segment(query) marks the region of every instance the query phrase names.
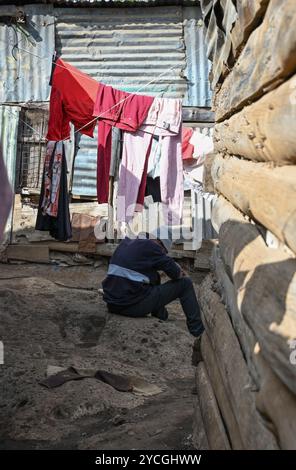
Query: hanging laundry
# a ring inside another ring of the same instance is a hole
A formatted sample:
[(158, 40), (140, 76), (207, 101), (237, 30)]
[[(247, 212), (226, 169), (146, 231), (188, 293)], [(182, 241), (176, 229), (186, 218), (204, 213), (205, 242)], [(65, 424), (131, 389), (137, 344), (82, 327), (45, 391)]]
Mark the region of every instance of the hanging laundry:
[(179, 133), (181, 129), (182, 115), (182, 102), (180, 99), (162, 98), (157, 98), (156, 96), (142, 127), (141, 125), (141, 130), (148, 132), (154, 135), (168, 136), (180, 134)]
[(2, 154), (1, 143), (0, 146), (0, 202), (1, 200), (0, 207), (0, 243), (2, 239), (5, 227), (12, 205), (13, 197), (13, 193), (8, 180), (7, 171), (4, 162)]
[(192, 161), (184, 162), (184, 188), (185, 190), (192, 189), (193, 186), (199, 186), (202, 188), (203, 183), (204, 163), (197, 163), (196, 161), (190, 162)]
[(182, 156), (183, 160), (191, 160), (193, 159), (194, 147), (190, 142), (190, 140), (193, 134), (193, 129), (189, 127), (182, 127)]
[[(148, 167), (149, 149), (152, 143), (152, 136), (158, 136), (161, 151), (159, 169), (160, 179), (161, 199), (163, 203), (165, 220), (167, 224), (179, 224), (181, 220), (184, 194), (183, 189), (183, 174), (181, 138), (182, 105), (181, 100), (165, 98), (155, 98), (153, 103), (143, 124), (137, 132), (124, 132), (123, 156), (121, 166), (118, 193), (118, 221), (127, 222), (131, 220), (138, 204), (143, 205), (144, 192), (138, 192), (138, 199), (136, 196), (139, 185), (140, 176), (142, 173), (142, 182), (146, 181), (147, 175), (145, 167)], [(128, 192), (125, 207), (122, 202), (127, 190)]]
[(133, 218), (137, 204), (143, 204), (144, 200), (146, 184), (148, 158), (150, 151), (152, 139), (152, 135), (145, 133), (141, 131), (137, 131), (136, 135), (129, 132), (124, 132), (123, 149), (122, 158), (119, 173), (119, 178), (117, 198), (117, 220), (121, 222), (129, 222)]
[(214, 151), (214, 145), (213, 140), (211, 136), (204, 135), (199, 129), (195, 129), (191, 137), (189, 142), (194, 146), (193, 158), (198, 159), (200, 163), (203, 162), (206, 156)]
[(160, 171), (161, 149), (161, 141), (158, 136), (153, 136), (152, 143), (151, 151), (149, 156), (147, 172), (147, 178), (146, 185), (145, 196), (152, 196), (153, 202), (161, 202), (160, 177)]
[(195, 129), (192, 134), (189, 141), (190, 145), (194, 145), (193, 160), (183, 160), (184, 176), (184, 185), (185, 189), (189, 189), (198, 185), (202, 188), (203, 183), (204, 163), (207, 155), (213, 152), (214, 146), (212, 137), (204, 134), (199, 129)]
[(161, 149), (160, 166), (160, 180), (161, 200), (163, 204), (165, 223), (169, 225), (174, 224), (179, 224), (182, 216), (184, 195), (183, 184), (182, 143), (181, 125), (182, 123), (182, 102), (180, 99), (162, 98), (155, 98), (144, 123), (140, 130), (158, 135)]
[(93, 115), (98, 117), (99, 122), (98, 127), (99, 142), (98, 143), (97, 178), (97, 191), (99, 203), (108, 203), (109, 181), (112, 140), (111, 127), (114, 126), (126, 131), (135, 131), (142, 125), (153, 102), (154, 98), (149, 96), (130, 94), (113, 88), (113, 87), (100, 84), (97, 95), (93, 111)]
[(93, 120), (93, 109), (99, 85), (96, 81), (86, 74), (59, 58), (56, 63), (52, 79), (52, 86), (50, 98), (49, 120), (48, 125), (47, 140), (60, 141), (70, 138), (70, 122), (72, 122), (76, 129), (82, 128), (80, 132), (93, 138), (94, 129), (97, 121), (89, 122)]
[(153, 200), (153, 202), (161, 202), (161, 198), (160, 181), (160, 177), (153, 178), (148, 176), (147, 179), (146, 187), (145, 196), (152, 196)]
[(49, 141), (47, 145), (45, 160), (44, 165), (44, 194), (41, 206), (43, 214), (55, 217), (57, 217), (58, 211), (58, 206), (60, 187), (61, 173), (62, 165), (63, 143), (59, 142)]
[(122, 132), (119, 128), (115, 127), (112, 127), (112, 135), (111, 156), (110, 165), (109, 176), (115, 177), (119, 169), (120, 162), (122, 151), (122, 141), (123, 137)]
[[(65, 241), (71, 238), (72, 234), (71, 228), (69, 206), (69, 202), (67, 184), (67, 164), (65, 155), (65, 151), (63, 143), (57, 142), (49, 142), (47, 146), (47, 162), (44, 169), (39, 205), (35, 229), (42, 231), (49, 231), (51, 236), (60, 241)], [(53, 185), (49, 176), (53, 174), (53, 169), (56, 163), (55, 158), (57, 157), (56, 148), (62, 144), (60, 167), (60, 176), (55, 181)], [(54, 198), (51, 197), (52, 194), (56, 194)], [(50, 202), (54, 200), (54, 205)]]
[(160, 176), (160, 170), (161, 148), (161, 142), (158, 136), (153, 136), (151, 150), (149, 157), (148, 163), (147, 176), (153, 178), (159, 178)]

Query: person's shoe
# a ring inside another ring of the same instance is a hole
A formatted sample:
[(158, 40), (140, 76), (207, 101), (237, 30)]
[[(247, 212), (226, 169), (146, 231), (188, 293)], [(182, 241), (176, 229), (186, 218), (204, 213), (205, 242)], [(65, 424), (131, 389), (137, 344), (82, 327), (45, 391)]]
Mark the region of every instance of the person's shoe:
[(197, 366), (199, 362), (203, 361), (202, 360), (201, 345), (201, 341), (202, 335), (199, 335), (195, 340), (193, 344), (192, 357), (191, 359), (192, 363), (193, 366)]
[(161, 319), (159, 320), (166, 321), (168, 318), (168, 312), (166, 308), (164, 306), (164, 308), (156, 312), (153, 312), (151, 315), (156, 318)]

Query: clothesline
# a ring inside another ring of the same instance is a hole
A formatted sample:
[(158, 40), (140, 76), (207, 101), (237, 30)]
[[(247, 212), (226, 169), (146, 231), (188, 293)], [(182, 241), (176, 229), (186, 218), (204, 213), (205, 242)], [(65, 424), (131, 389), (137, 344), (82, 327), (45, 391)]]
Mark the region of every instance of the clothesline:
[[(144, 89), (156, 80), (170, 71), (178, 67), (180, 65), (175, 65), (171, 67), (167, 69), (166, 69), (152, 80), (146, 84), (142, 86), (137, 90), (133, 93), (136, 94)], [(48, 56), (42, 57), (38, 55), (17, 46), (17, 49), (25, 52), (40, 59), (41, 60), (46, 60), (50, 58), (50, 56)], [(91, 77), (79, 72), (80, 71), (72, 71), (72, 74), (86, 78), (92, 81), (96, 79)], [(55, 61), (52, 61), (52, 64), (61, 68), (68, 70), (67, 68), (60, 64)], [(197, 47), (193, 52), (193, 53), (197, 52)]]
[[(95, 117), (83, 126), (78, 129), (74, 131), (74, 135), (90, 125), (101, 117), (105, 114), (124, 102), (132, 96), (131, 94), (125, 98), (119, 101), (99, 115)], [(134, 94), (138, 93), (146, 88), (165, 74), (177, 67), (176, 65), (167, 69), (143, 86), (137, 89)], [(18, 50), (21, 50), (29, 54), (39, 58), (40, 60), (44, 60), (49, 58), (49, 56), (45, 57), (41, 57), (26, 50), (18, 47)], [(84, 78), (88, 78), (92, 81), (95, 80), (91, 77), (88, 77), (84, 74), (74, 71), (72, 71), (73, 75), (80, 76)], [(68, 71), (68, 69), (55, 61), (51, 62), (56, 66), (60, 67)], [(63, 141), (69, 140), (71, 136), (67, 136)], [(156, 96), (158, 96), (164, 92), (162, 91)]]
[[(74, 135), (90, 125), (101, 117), (105, 114), (124, 102), (133, 95), (130, 95), (116, 103), (111, 107), (107, 110), (106, 110), (98, 116), (95, 117), (90, 121), (80, 128), (74, 131)], [(167, 69), (161, 73), (149, 82), (136, 90), (134, 94), (136, 94), (143, 90), (167, 73), (177, 67), (177, 64)], [(42, 60), (46, 60), (51, 57), (49, 56), (42, 57), (38, 55), (17, 46), (17, 49), (25, 52)], [(87, 74), (82, 74), (76, 71), (72, 71), (73, 75), (82, 76), (80, 77), (86, 78), (93, 81), (94, 80), (92, 77), (88, 77)], [(54, 65), (62, 68), (68, 70), (68, 69), (55, 61), (51, 61)], [(187, 62), (187, 67), (192, 63), (193, 59), (192, 59)], [(62, 141), (70, 140), (71, 136), (70, 135)], [(164, 92), (162, 91), (155, 96), (156, 97), (160, 96)], [(38, 131), (35, 131), (36, 134), (40, 136), (40, 132), (39, 134)], [(198, 48), (196, 48), (193, 52), (194, 55)], [(34, 130), (33, 128), (30, 129)]]

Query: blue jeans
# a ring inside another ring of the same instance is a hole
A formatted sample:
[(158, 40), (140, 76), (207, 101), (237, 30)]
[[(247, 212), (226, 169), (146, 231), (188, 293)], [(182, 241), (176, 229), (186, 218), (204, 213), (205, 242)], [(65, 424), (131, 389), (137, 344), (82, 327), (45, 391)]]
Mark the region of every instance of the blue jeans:
[(204, 327), (201, 318), (200, 310), (193, 285), (192, 280), (188, 277), (184, 277), (176, 280), (172, 280), (160, 285), (154, 286), (148, 296), (136, 304), (124, 308), (119, 314), (132, 317), (142, 317), (147, 315), (150, 313), (155, 314), (162, 311), (166, 305), (175, 300), (179, 299), (184, 313), (186, 317), (186, 321), (189, 332), (194, 336), (199, 336), (204, 331)]

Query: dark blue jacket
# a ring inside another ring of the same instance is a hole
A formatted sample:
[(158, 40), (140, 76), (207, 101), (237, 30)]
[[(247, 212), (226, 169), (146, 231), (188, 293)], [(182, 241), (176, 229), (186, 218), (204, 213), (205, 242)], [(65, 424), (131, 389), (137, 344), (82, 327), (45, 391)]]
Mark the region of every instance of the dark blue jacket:
[[(159, 276), (158, 271), (163, 271), (172, 279), (178, 279), (180, 276), (180, 268), (173, 259), (166, 255), (165, 249), (153, 241), (148, 239), (130, 239), (126, 237), (119, 245), (115, 251), (111, 259), (107, 276), (102, 284), (104, 293), (103, 298), (107, 303), (112, 311), (116, 312), (121, 308), (136, 304), (149, 294), (153, 285), (159, 284)], [(138, 277), (138, 281), (133, 279)], [(131, 278), (128, 277), (131, 272)], [(143, 274), (143, 280), (140, 278)], [(112, 274), (116, 271), (116, 275)]]

